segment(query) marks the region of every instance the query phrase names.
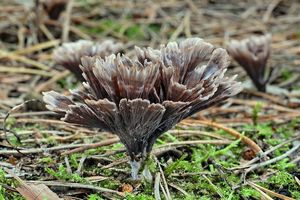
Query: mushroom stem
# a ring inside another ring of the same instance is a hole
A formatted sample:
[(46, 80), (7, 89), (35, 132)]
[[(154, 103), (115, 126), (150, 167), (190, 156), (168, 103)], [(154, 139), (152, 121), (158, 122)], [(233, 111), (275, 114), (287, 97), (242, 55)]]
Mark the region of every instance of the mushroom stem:
[(139, 174), (138, 176), (139, 170), (141, 167), (141, 161), (137, 161), (133, 160), (134, 161), (130, 161), (131, 169), (131, 173), (133, 180), (138, 180), (139, 178)]

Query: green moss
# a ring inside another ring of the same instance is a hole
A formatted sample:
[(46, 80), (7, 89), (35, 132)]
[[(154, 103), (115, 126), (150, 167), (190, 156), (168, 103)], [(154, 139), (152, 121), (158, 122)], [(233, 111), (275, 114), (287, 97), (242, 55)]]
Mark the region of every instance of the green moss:
[(248, 186), (244, 187), (243, 187), (240, 192), (242, 196), (243, 197), (247, 199), (252, 198), (259, 199), (260, 197), (260, 193), (256, 190)]
[(257, 123), (258, 118), (260, 111), (261, 113), (262, 104), (258, 102), (258, 104), (257, 102), (253, 108), (252, 113), (252, 120), (254, 125), (258, 124)]
[(176, 161), (172, 162), (171, 164), (166, 167), (165, 172), (167, 174), (171, 174), (171, 173), (176, 171), (177, 172), (195, 172), (199, 171), (199, 166), (194, 162), (188, 161), (184, 159), (188, 156), (187, 155), (183, 155), (181, 158)]
[(239, 140), (237, 140), (233, 142), (226, 147), (220, 150), (214, 152), (213, 156), (226, 155), (230, 155), (228, 156), (232, 155), (232, 156), (234, 155), (230, 154), (231, 151), (230, 150), (234, 148), (237, 148), (240, 142), (240, 138)]
[(12, 117), (8, 117), (6, 120), (6, 128), (9, 129), (15, 125), (16, 123), (16, 118)]
[(73, 173), (68, 173), (67, 169), (61, 164), (60, 163), (58, 170), (56, 171), (52, 169), (48, 168), (46, 168), (46, 172), (50, 175), (60, 180), (75, 182), (80, 183), (87, 183), (88, 181), (80, 176), (79, 174)]
[(40, 158), (38, 161), (38, 163), (50, 164), (55, 162), (54, 161), (51, 157), (42, 157), (44, 158)]
[(216, 147), (213, 145), (199, 145), (198, 148), (193, 148), (192, 160), (201, 165), (201, 163), (208, 160), (208, 158), (212, 157), (215, 153), (216, 151)]
[(295, 163), (290, 163), (290, 160), (288, 158), (284, 158), (286, 159), (283, 159), (272, 165), (271, 166), (272, 168), (282, 171), (288, 171), (293, 169), (297, 167)]
[(128, 37), (128, 38), (134, 40), (132, 39), (136, 40), (143, 39), (145, 38), (145, 35), (140, 25), (133, 25), (129, 27), (128, 27), (124, 33), (124, 35)]
[(293, 72), (287, 68), (283, 68), (281, 72), (281, 76), (282, 76), (284, 80), (287, 80), (293, 77)]
[[(70, 81), (69, 77), (64, 77), (66, 78), (62, 78), (56, 81), (57, 84), (63, 89), (67, 88), (69, 89), (73, 89), (77, 87), (78, 82), (76, 81)], [(74, 76), (72, 73), (71, 76)], [(75, 80), (76, 80), (75, 76), (74, 79)]]
[(104, 180), (99, 183), (99, 186), (106, 188), (113, 189), (113, 190), (117, 190), (120, 185), (120, 182), (116, 180), (110, 179), (106, 179), (108, 180)]
[(71, 167), (74, 167), (72, 168), (77, 169), (79, 165), (79, 162), (76, 160), (80, 157), (82, 157), (82, 154), (73, 154), (71, 155), (70, 156), (70, 163)]
[(273, 132), (272, 128), (269, 123), (265, 123), (261, 124), (258, 124), (256, 127), (257, 132), (258, 130), (257, 136), (262, 136), (260, 137), (268, 138), (272, 137), (274, 130)]
[(155, 199), (152, 195), (140, 194), (134, 195), (136, 194), (131, 194), (127, 193), (125, 199), (128, 200), (155, 200)]
[(290, 173), (283, 171), (279, 171), (271, 177), (269, 178), (265, 184), (267, 188), (273, 188), (271, 189), (278, 192), (278, 191), (283, 188), (287, 189), (293, 198), (298, 199), (299, 199), (300, 195), (299, 190), (299, 186), (295, 179), (294, 178)]
[(159, 33), (161, 29), (161, 25), (159, 24), (149, 24), (148, 27), (150, 30), (156, 33)]
[(47, 144), (53, 145), (57, 145), (58, 143), (58, 142), (55, 137), (56, 136), (50, 136), (46, 138), (47, 142)]
[(88, 196), (88, 200), (105, 200), (103, 198), (96, 194), (91, 194)]
[(300, 191), (298, 191), (294, 190), (296, 191), (291, 191), (291, 193), (292, 197), (296, 199), (300, 199)]
[(274, 175), (268, 179), (268, 182), (273, 184), (279, 187), (288, 186), (296, 182), (291, 174), (288, 173), (283, 171), (280, 171), (278, 172)]

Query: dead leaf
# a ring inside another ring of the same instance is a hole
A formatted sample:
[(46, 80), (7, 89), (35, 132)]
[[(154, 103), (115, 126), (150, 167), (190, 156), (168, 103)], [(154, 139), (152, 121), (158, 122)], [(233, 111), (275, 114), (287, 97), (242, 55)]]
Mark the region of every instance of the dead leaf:
[(46, 200), (44, 199), (51, 200), (62, 200), (62, 198), (60, 198), (52, 191), (45, 185), (43, 184), (33, 185), (35, 184), (28, 184), (24, 182), (22, 182), (20, 186), (17, 188), (15, 189), (27, 200)]
[(15, 189), (27, 200), (46, 200), (44, 199), (51, 200), (64, 200), (61, 198), (59, 198), (57, 194), (56, 194), (47, 187), (46, 185), (42, 184), (36, 184), (38, 185), (33, 184), (29, 184), (27, 183), (16, 175), (11, 171), (7, 169), (5, 169), (6, 172), (10, 174), (18, 181), (20, 185)]

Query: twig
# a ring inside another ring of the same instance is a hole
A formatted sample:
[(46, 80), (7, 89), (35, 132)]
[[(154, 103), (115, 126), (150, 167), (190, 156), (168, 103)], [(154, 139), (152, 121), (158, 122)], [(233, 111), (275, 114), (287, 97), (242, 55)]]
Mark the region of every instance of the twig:
[(212, 172), (188, 172), (184, 173), (174, 173), (170, 174), (170, 176), (177, 177), (184, 177), (193, 176), (208, 175), (212, 175)]
[(300, 134), (299, 136), (292, 138), (277, 145), (264, 152), (258, 157), (253, 158), (253, 159), (241, 166), (240, 167), (232, 168), (232, 170), (239, 169), (241, 169), (249, 167), (249, 166), (257, 161), (259, 161), (262, 157), (266, 157), (267, 155), (271, 153), (277, 149), (278, 149), (284, 145), (299, 139), (300, 138)]
[(260, 190), (265, 192), (271, 195), (279, 198), (285, 200), (296, 200), (293, 198), (291, 198), (281, 194), (279, 194), (263, 187), (252, 182), (249, 181), (246, 183), (253, 187), (260, 189)]
[(21, 155), (34, 154), (46, 152), (48, 152), (46, 153), (53, 152), (68, 149), (77, 148), (82, 146), (84, 144), (69, 144), (67, 145), (63, 145), (47, 148), (37, 148), (21, 149), (17, 150), (19, 151), (13, 150), (6, 150), (4, 149), (0, 150), (0, 155), (12, 155), (17, 156), (21, 154)]
[(0, 72), (12, 73), (29, 74), (39, 75), (47, 77), (51, 77), (54, 75), (52, 74), (54, 73), (45, 71), (33, 69), (22, 67), (17, 67), (5, 66), (1, 65), (0, 68)]
[(83, 155), (79, 162), (78, 167), (76, 171), (77, 174), (80, 174), (82, 168), (85, 160), (86, 160), (87, 156)]
[(0, 56), (2, 57), (6, 57), (12, 60), (20, 61), (21, 62), (35, 67), (42, 70), (49, 70), (50, 68), (48, 66), (34, 60), (32, 60), (26, 57), (19, 55), (11, 53), (10, 53), (0, 50)]
[(292, 153), (297, 150), (300, 146), (300, 141), (295, 141), (294, 143), (294, 147), (285, 153), (279, 156), (264, 162), (256, 164), (251, 166), (246, 170), (245, 174), (249, 173), (249, 172), (261, 167), (266, 166), (279, 161), (287, 157)]
[(55, 40), (55, 38), (51, 32), (49, 30), (44, 24), (41, 24), (39, 28), (49, 40)]
[(69, 125), (69, 124), (63, 121), (57, 120), (47, 119), (43, 119), (27, 118), (21, 118), (17, 120), (16, 123), (42, 123), (54, 125)]
[[(59, 44), (60, 40), (56, 40), (58, 39), (54, 40), (53, 40), (45, 42), (40, 43), (33, 46), (28, 47), (20, 50), (16, 50), (16, 51), (10, 53), (21, 55), (19, 54), (28, 54), (33, 52), (42, 50), (48, 48), (55, 46), (57, 46)], [(0, 56), (0, 58), (4, 57), (2, 56), (4, 55)]]
[(190, 145), (207, 144), (211, 144), (222, 145), (229, 144), (233, 141), (227, 140), (194, 140), (192, 141), (182, 141), (170, 143), (165, 144), (155, 147), (152, 152), (155, 155), (160, 155), (164, 153), (174, 149), (175, 148), (182, 146)]
[(262, 20), (264, 22), (268, 22), (273, 11), (276, 7), (281, 1), (282, 0), (273, 0), (269, 5), (266, 12), (265, 13)]
[[(6, 122), (9, 117), (11, 113), (19, 110), (25, 105), (30, 102), (36, 101), (38, 100), (33, 99), (32, 100), (28, 100), (19, 105), (18, 105), (14, 107), (10, 110), (7, 113), (4, 118), (3, 123), (3, 129), (6, 140), (10, 145), (14, 148), (14, 147), (10, 142), (7, 136), (8, 128), (7, 130), (6, 124), (7, 126)], [(21, 143), (21, 140), (19, 136), (13, 131), (8, 131), (10, 132), (16, 137), (18, 142)], [(19, 149), (16, 149), (17, 152), (21, 154), (22, 154)]]
[[(10, 117), (17, 117), (32, 116), (38, 116), (53, 115), (57, 115), (57, 114), (51, 111), (38, 111), (34, 112), (28, 112), (18, 113), (10, 114)], [(2, 117), (4, 120), (4, 117), (0, 116), (0, 120)]]
[(241, 141), (251, 148), (256, 154), (260, 154), (263, 152), (261, 148), (252, 140), (246, 136), (243, 135), (233, 129), (229, 128), (217, 123), (209, 121), (199, 120), (184, 120), (184, 121), (180, 123), (184, 124), (188, 124), (188, 125), (190, 124), (185, 122), (190, 122), (200, 124), (209, 126), (217, 128), (222, 129), (233, 136), (238, 139), (241, 139)]
[(253, 188), (257, 190), (265, 199), (270, 200), (274, 200), (272, 198), (259, 188), (255, 185), (249, 182), (249, 185)]
[(223, 137), (218, 134), (213, 133), (204, 131), (196, 130), (181, 130), (173, 129), (175, 130), (170, 130), (167, 132), (173, 134), (177, 136), (178, 135), (184, 134), (187, 133), (185, 134), (196, 135), (200, 135), (212, 137), (218, 139), (224, 140), (228, 140), (228, 139)]
[[(184, 22), (184, 29), (186, 37), (190, 37), (192, 36), (190, 26), (190, 20), (191, 12), (189, 11), (187, 11), (186, 15), (185, 13)], [(189, 0), (191, 1), (193, 0)]]
[(69, 33), (70, 27), (70, 21), (73, 4), (73, 0), (69, 0), (67, 5), (65, 14), (65, 18), (62, 34), (62, 42), (68, 42)]
[(84, 189), (88, 189), (99, 192), (102, 192), (115, 194), (120, 196), (123, 197), (125, 196), (124, 193), (117, 191), (101, 187), (91, 185), (87, 185), (78, 183), (60, 182), (56, 181), (25, 181), (28, 183), (40, 184), (44, 184), (48, 186), (65, 187)]
[(159, 189), (160, 183), (160, 173), (158, 172), (155, 177), (154, 190), (154, 195), (156, 200), (161, 200)]
[(128, 158), (122, 158), (124, 159), (120, 159), (113, 162), (109, 164), (102, 167), (102, 169), (109, 169), (114, 166), (122, 164), (128, 162)]
[(185, 26), (184, 21), (183, 19), (182, 22), (173, 33), (171, 36), (169, 41), (175, 41), (180, 34), (184, 29), (184, 24)]
[(178, 186), (173, 183), (168, 183), (168, 185), (176, 189), (182, 193), (186, 196), (189, 196), (189, 194), (184, 190)]
[(162, 179), (162, 183), (163, 182), (166, 193), (166, 199), (168, 200), (172, 200), (172, 198), (170, 194), (170, 193), (166, 179), (164, 175), (164, 173), (157, 158), (154, 156), (154, 158), (156, 162), (158, 165)]
[(295, 179), (297, 183), (299, 186), (300, 188), (300, 181), (295, 175)]
[(66, 165), (66, 169), (69, 174), (73, 173), (72, 172), (72, 171), (69, 161), (68, 157), (67, 156), (64, 158)]
[(90, 149), (97, 148), (102, 146), (106, 146), (119, 142), (119, 138), (111, 138), (113, 139), (108, 139), (97, 143), (89, 144), (81, 144), (83, 145), (75, 149), (68, 151), (62, 153), (61, 155), (67, 155), (80, 152)]
[(69, 75), (70, 73), (70, 71), (66, 70), (62, 72), (60, 72), (56, 74), (50, 79), (48, 81), (44, 82), (38, 86), (36, 87), (35, 92), (39, 93), (47, 89), (48, 89), (49, 86), (53, 84), (58, 80), (63, 78)]
[(212, 186), (216, 193), (222, 198), (223, 198), (223, 196), (220, 192), (217, 186), (213, 184), (207, 176), (203, 174), (202, 177), (206, 179), (208, 183)]

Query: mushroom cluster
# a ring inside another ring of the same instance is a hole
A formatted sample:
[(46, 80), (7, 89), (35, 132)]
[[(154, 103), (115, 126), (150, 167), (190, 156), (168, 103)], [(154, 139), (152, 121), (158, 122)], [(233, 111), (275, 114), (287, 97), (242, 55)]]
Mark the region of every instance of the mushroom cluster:
[(235, 40), (231, 41), (228, 46), (228, 50), (230, 54), (245, 70), (258, 90), (264, 92), (266, 91), (266, 86), (269, 81), (271, 76), (272, 71), (271, 69), (268, 76), (265, 75), (266, 71), (266, 67), (268, 58), (269, 58), (271, 49), (270, 45), (271, 41), (271, 34), (267, 34), (262, 36), (253, 36), (249, 38), (239, 41)]
[(81, 58), (84, 56), (100, 56), (101, 58), (105, 58), (105, 56), (109, 56), (109, 55), (117, 53), (121, 51), (123, 46), (121, 43), (116, 43), (111, 40), (106, 40), (101, 43), (95, 43), (91, 41), (87, 40), (79, 40), (76, 42), (64, 43), (63, 45), (54, 50), (53, 55), (53, 59), (56, 63), (61, 65), (65, 68), (69, 70), (81, 81), (85, 81), (85, 80), (82, 75), (82, 71), (79, 66), (81, 63)]
[(224, 76), (229, 63), (229, 57), (225, 49), (215, 47), (199, 38), (190, 38), (179, 43), (171, 42), (157, 50), (136, 47), (136, 59), (131, 59), (124, 55), (114, 54), (104, 58), (97, 56), (90, 57), (86, 56), (81, 59), (81, 66), (84, 90), (71, 90), (72, 97), (68, 97), (53, 91), (44, 93), (44, 100), (47, 104), (47, 108), (63, 116), (62, 121), (83, 126), (100, 128), (117, 135), (125, 146), (130, 159), (134, 179), (141, 164), (150, 152), (157, 138), (183, 119), (239, 93), (241, 89), (241, 84), (235, 81), (235, 76), (229, 78)]

